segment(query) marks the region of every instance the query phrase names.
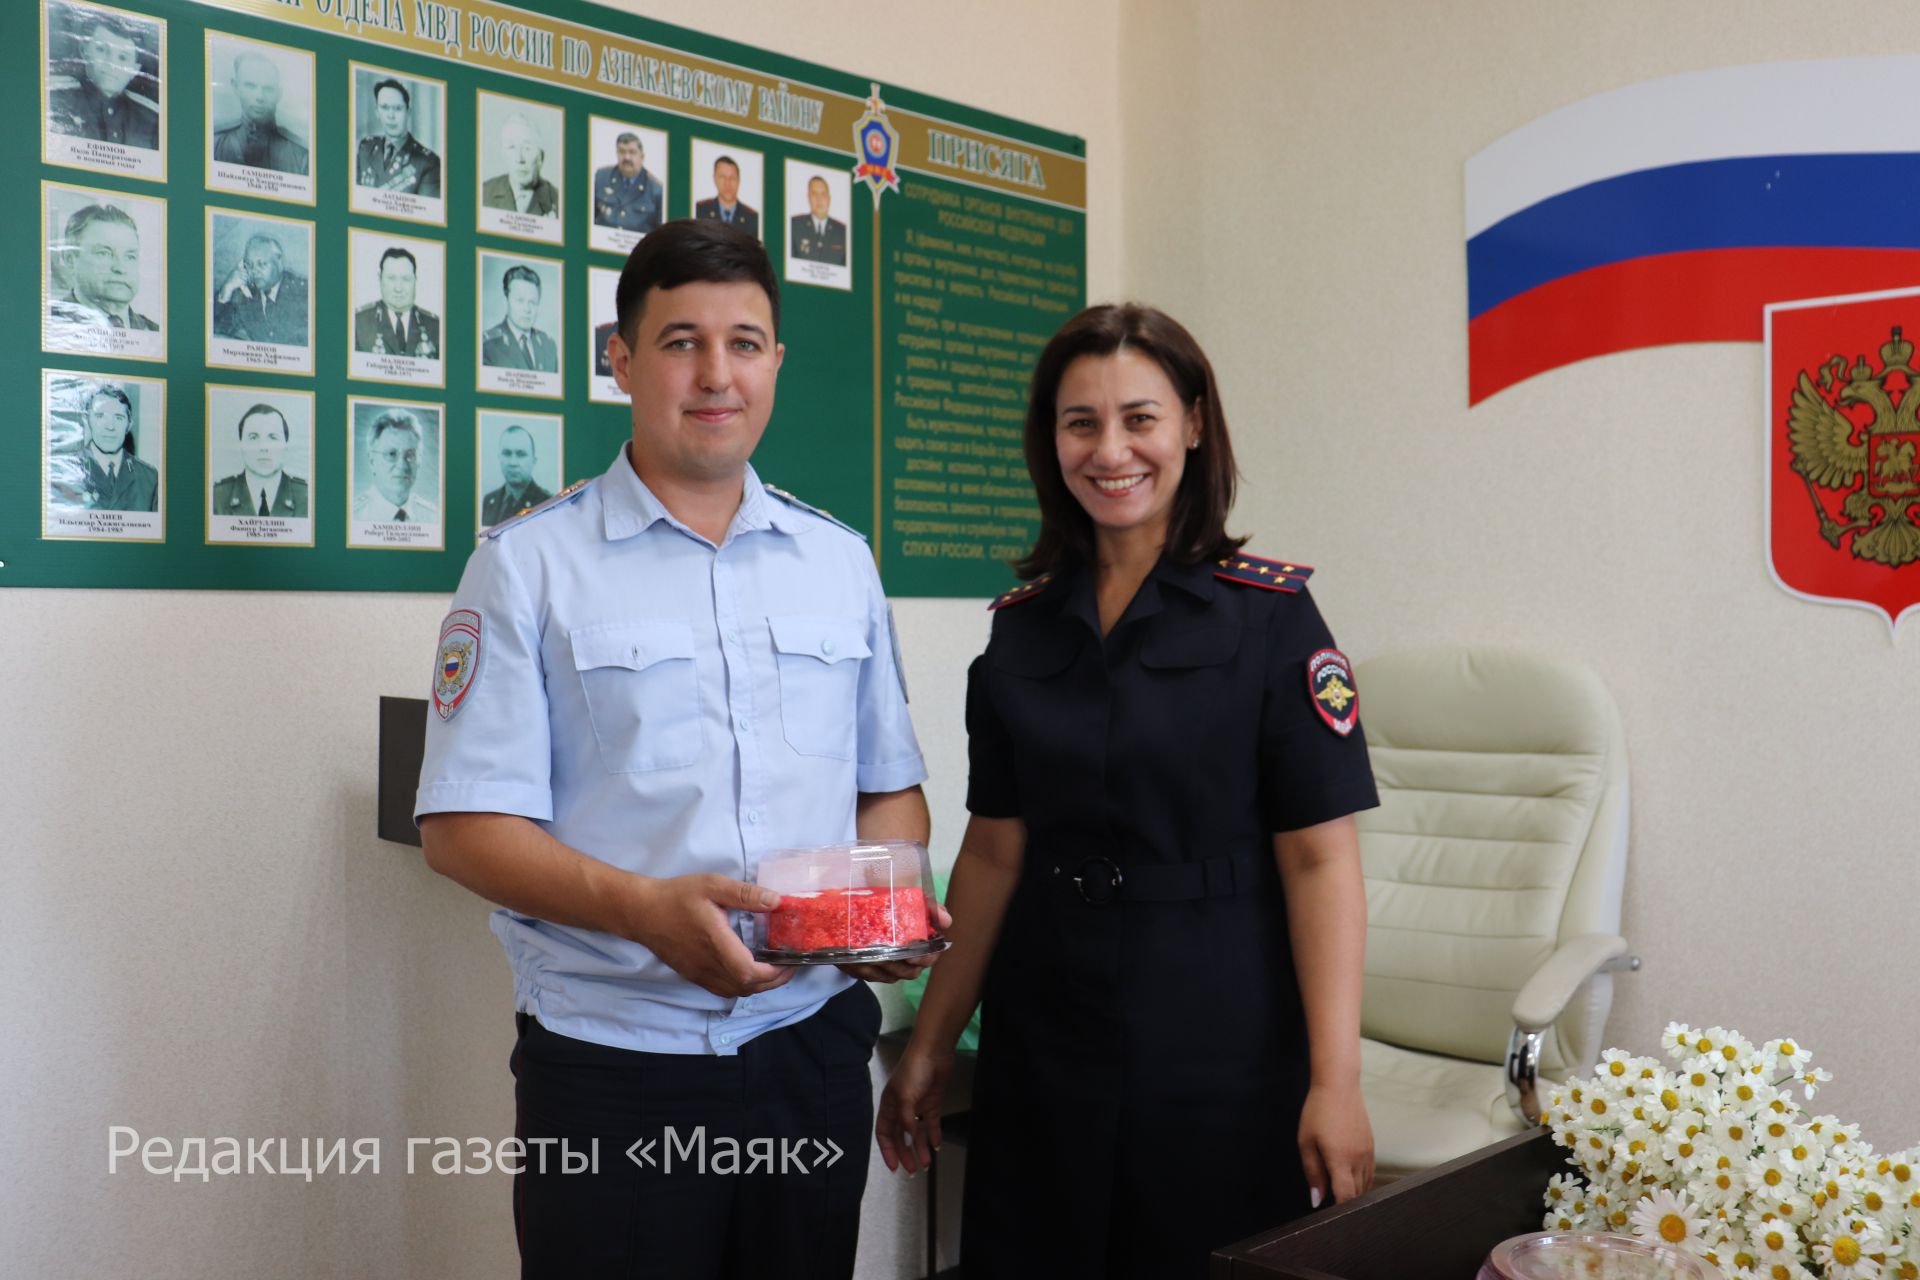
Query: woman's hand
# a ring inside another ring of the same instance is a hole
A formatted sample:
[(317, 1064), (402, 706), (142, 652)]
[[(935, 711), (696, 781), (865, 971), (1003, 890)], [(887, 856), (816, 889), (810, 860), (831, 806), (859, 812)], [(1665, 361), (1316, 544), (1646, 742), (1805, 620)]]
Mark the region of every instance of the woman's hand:
[(910, 1042), (890, 1077), (879, 1102), (875, 1127), (880, 1154), (889, 1171), (896, 1171), (904, 1164), (910, 1176), (929, 1164), (941, 1141), (940, 1114), (954, 1059), (953, 1053), (933, 1054)]
[(1374, 1179), (1374, 1149), (1372, 1133), (1358, 1082), (1338, 1085), (1316, 1084), (1310, 1088), (1301, 1116), (1298, 1137), (1303, 1167), (1313, 1195), (1312, 1207), (1318, 1207), (1330, 1193), (1334, 1202), (1344, 1202), (1371, 1189)]

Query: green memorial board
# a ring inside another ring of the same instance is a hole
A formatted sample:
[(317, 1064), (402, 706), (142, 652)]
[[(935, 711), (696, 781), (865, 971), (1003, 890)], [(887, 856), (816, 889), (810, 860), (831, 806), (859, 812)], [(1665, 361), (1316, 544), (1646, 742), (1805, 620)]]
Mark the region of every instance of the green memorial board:
[(609, 465), (630, 429), (626, 404), (601, 357), (613, 318), (613, 285), (628, 250), (663, 218), (722, 217), (759, 233), (782, 280), (784, 364), (776, 411), (754, 463), (762, 476), (868, 533), (888, 591), (905, 596), (991, 596), (1010, 581), (1004, 562), (1031, 546), (1037, 516), (1019, 441), (1027, 374), (1044, 339), (1084, 302), (1086, 161), (1080, 139), (576, 0), (531, 8), (426, 0), (25, 0), (0, 18), (16, 95), (38, 94), (39, 181), (0, 192), (8, 223), (39, 238), (16, 244), (16, 265), (38, 278), (38, 308), (0, 312), (0, 348), (15, 353), (13, 386), (36, 420), (0, 437), (0, 586), (451, 592), (478, 529)]

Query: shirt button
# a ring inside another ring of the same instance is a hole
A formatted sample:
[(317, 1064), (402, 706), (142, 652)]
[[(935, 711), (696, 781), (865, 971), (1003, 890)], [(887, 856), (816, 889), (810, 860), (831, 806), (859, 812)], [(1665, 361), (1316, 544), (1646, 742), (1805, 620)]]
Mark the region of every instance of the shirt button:
[(821, 650), (823, 654), (831, 655), (835, 650), (835, 646), (833, 641), (829, 639), (822, 641)]
[(740, 717), (737, 722), (737, 726), (740, 732), (745, 733), (750, 732), (751, 728), (751, 720), (747, 717)]
[(631, 648), (631, 656), (633, 660), (638, 661), (641, 655), (640, 647), (636, 645)]
[(722, 1034), (719, 1038), (719, 1043), (723, 1045), (727, 1045), (731, 1043), (732, 1038), (730, 1034)]
[(760, 820), (760, 814), (756, 811), (748, 811), (747, 818), (749, 824), (757, 825)]

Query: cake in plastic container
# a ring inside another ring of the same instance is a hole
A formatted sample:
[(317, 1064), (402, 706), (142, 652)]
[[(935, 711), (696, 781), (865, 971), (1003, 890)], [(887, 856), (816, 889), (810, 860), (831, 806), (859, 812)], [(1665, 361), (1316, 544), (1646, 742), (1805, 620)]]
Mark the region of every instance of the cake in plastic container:
[(886, 839), (772, 851), (759, 863), (757, 883), (782, 895), (775, 911), (755, 914), (754, 956), (764, 962), (797, 964), (887, 961), (931, 954), (948, 946), (934, 928), (931, 897), (932, 876), (927, 849), (917, 841)]

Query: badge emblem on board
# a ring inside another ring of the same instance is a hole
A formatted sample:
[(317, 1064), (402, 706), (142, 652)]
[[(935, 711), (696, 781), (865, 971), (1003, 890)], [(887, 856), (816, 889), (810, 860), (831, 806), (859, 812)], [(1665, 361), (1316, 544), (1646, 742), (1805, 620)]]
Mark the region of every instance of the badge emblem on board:
[(865, 103), (865, 112), (853, 125), (855, 152), (860, 161), (853, 170), (855, 180), (869, 184), (876, 210), (885, 191), (900, 192), (899, 179), (894, 167), (900, 144), (899, 133), (887, 118), (885, 104), (881, 101), (878, 83), (872, 83), (869, 97)]
[(1920, 403), (1914, 344), (1903, 335), (1906, 326), (1920, 320), (1920, 289), (1777, 305), (1766, 308), (1770, 407), (1767, 436), (1769, 566), (1778, 584), (1805, 598), (1870, 608), (1885, 615), (1891, 627), (1920, 606)]
[(458, 610), (449, 614), (443, 625), (433, 685), (433, 704), (441, 719), (448, 720), (456, 713), (471, 690), (477, 673), (483, 622), (480, 614), (470, 610)]
[(1358, 695), (1349, 660), (1338, 649), (1323, 649), (1312, 655), (1307, 661), (1307, 679), (1315, 710), (1329, 727), (1342, 737), (1349, 735), (1357, 722)]

